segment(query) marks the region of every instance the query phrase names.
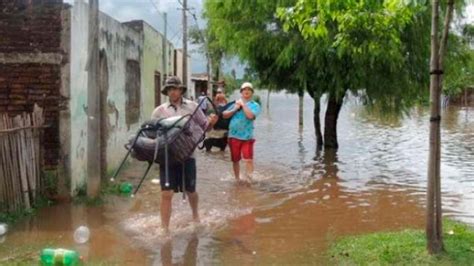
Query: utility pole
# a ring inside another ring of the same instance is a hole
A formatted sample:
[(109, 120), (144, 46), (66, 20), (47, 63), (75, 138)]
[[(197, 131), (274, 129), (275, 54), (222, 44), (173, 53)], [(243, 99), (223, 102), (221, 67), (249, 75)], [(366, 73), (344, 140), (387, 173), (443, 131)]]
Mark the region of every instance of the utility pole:
[[(209, 52), (206, 52), (206, 56), (207, 62), (206, 66), (207, 76), (207, 93), (210, 93), (211, 97), (212, 100), (214, 96), (213, 93), (211, 79), (211, 61)], [(205, 43), (205, 45), (208, 45), (208, 43)], [(208, 40), (204, 40), (205, 42)]]
[(165, 12), (163, 13), (164, 23), (164, 32), (163, 51), (163, 75), (163, 85), (168, 75), (167, 71), (168, 63), (168, 51), (167, 46), (168, 48), (167, 31), (167, 13)]
[(100, 189), (101, 175), (100, 140), (100, 102), (99, 73), (99, 0), (89, 0), (89, 19), (88, 42), (88, 62), (87, 66), (88, 78), (87, 117), (88, 115), (87, 124), (87, 196), (94, 198), (98, 196)]
[(182, 20), (183, 26), (183, 53), (182, 58), (183, 56), (182, 68), (183, 74), (182, 81), (185, 86), (187, 86), (187, 78), (188, 80), (187, 73), (187, 24), (187, 18), (186, 14), (187, 10), (187, 0), (183, 0), (183, 5), (182, 12), (183, 12), (182, 16), (183, 22)]

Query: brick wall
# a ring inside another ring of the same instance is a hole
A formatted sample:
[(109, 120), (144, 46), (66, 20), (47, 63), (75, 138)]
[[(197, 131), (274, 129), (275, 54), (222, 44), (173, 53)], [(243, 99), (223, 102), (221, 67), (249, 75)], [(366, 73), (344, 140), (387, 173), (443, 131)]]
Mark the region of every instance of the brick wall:
[(63, 62), (61, 50), (61, 11), (64, 7), (61, 0), (0, 0), (0, 108), (0, 112), (8, 112), (11, 116), (24, 112), (31, 112), (35, 102), (45, 109), (46, 123), (51, 126), (45, 130), (43, 145), (44, 149), (45, 167), (51, 169), (57, 167), (59, 155), (59, 110), (61, 79), (61, 66)]
[(0, 10), (3, 10), (0, 14), (0, 52), (40, 52), (44, 53), (51, 52), (58, 52), (60, 48), (60, 39), (61, 25), (61, 13), (62, 5), (56, 1), (45, 1), (33, 0), (31, 5), (23, 3), (29, 1), (7, 0), (0, 0)]

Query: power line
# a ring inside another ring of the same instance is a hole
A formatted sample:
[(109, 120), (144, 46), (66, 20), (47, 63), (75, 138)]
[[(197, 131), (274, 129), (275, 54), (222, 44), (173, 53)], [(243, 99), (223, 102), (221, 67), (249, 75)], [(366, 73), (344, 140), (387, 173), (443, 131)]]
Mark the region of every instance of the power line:
[[(156, 4), (153, 0), (149, 0), (149, 1), (156, 10), (159, 15), (164, 19), (165, 19), (165, 17), (163, 13), (164, 12), (161, 12)], [(179, 29), (176, 31), (171, 30), (168, 23), (168, 25), (166, 25), (167, 29), (169, 30), (167, 31), (174, 32), (174, 37), (175, 36), (180, 33)], [(174, 39), (176, 37), (172, 38)], [(170, 40), (171, 42), (171, 39)]]

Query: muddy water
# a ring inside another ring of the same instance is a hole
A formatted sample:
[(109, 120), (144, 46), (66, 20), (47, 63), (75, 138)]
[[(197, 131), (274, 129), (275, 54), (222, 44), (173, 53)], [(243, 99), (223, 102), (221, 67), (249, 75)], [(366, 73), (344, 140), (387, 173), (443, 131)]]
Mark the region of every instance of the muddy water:
[[(336, 153), (316, 153), (312, 125), (312, 102), (308, 96), (305, 101), (305, 128), (299, 129), (297, 125), (298, 98), (289, 95), (275, 94), (271, 96), (270, 111), (265, 109), (257, 121), (255, 154), (256, 160), (256, 173), (251, 187), (236, 186), (233, 181), (228, 153), (214, 151), (210, 153), (197, 152), (201, 219), (201, 225), (192, 225), (189, 205), (177, 194), (174, 200), (170, 240), (160, 234), (159, 201), (159, 188), (148, 179), (135, 199), (110, 196), (105, 205), (97, 207), (62, 205), (44, 209), (35, 217), (15, 226), (7, 236), (0, 240), (0, 264), (17, 261), (30, 262), (35, 260), (39, 249), (46, 246), (63, 247), (79, 250), (88, 264), (137, 265), (196, 265), (223, 264), (229, 265), (276, 264), (281, 265), (322, 263), (328, 259), (322, 255), (328, 243), (341, 236), (384, 230), (423, 227), (428, 139), (428, 115), (426, 110), (414, 110), (409, 118), (389, 119), (369, 115), (352, 100), (348, 100), (341, 111), (338, 128), (341, 149)], [(450, 108), (443, 111), (442, 184), (445, 215), (474, 224), (474, 109)], [(74, 229), (83, 224), (92, 229), (91, 241), (82, 245), (75, 244), (72, 238)], [(121, 177), (135, 182), (145, 167), (136, 161)]]

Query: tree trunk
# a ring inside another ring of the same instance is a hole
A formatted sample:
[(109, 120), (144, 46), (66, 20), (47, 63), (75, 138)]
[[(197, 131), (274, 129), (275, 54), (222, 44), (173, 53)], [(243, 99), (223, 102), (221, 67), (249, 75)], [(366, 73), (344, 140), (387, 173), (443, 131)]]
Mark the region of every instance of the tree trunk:
[(321, 150), (323, 146), (324, 142), (323, 143), (323, 138), (321, 130), (320, 111), (320, 101), (321, 97), (318, 95), (313, 96), (314, 102), (314, 106), (313, 119), (317, 144), (317, 150)]
[(342, 106), (343, 102), (343, 97), (339, 99), (333, 94), (329, 94), (329, 99), (327, 105), (327, 109), (325, 117), (324, 143), (324, 148), (334, 149), (338, 149), (337, 132), (337, 124), (338, 116)]
[(266, 107), (268, 111), (270, 107), (270, 94), (271, 92), (269, 88), (267, 92), (267, 96)]
[(303, 123), (304, 99), (304, 90), (300, 90), (298, 91), (299, 101), (299, 105), (298, 120), (298, 124), (300, 129), (302, 129), (304, 123)]
[(306, 85), (306, 90), (310, 96), (314, 100), (313, 121), (314, 125), (317, 144), (316, 155), (317, 153), (316, 157), (320, 157), (318, 155), (323, 146), (324, 142), (323, 141), (323, 137), (321, 131), (320, 110), (320, 106), (321, 94), (315, 90), (314, 90)]
[(440, 98), (442, 86), (443, 61), (452, 14), (454, 1), (449, 0), (442, 39), (440, 45), (438, 40), (439, 0), (434, 0), (432, 7), (431, 44), (430, 73), (430, 129), (429, 150), (428, 171), (426, 224), (427, 246), (428, 251), (432, 254), (438, 254), (444, 249), (442, 235), (442, 210), (441, 191), (440, 168), (440, 124), (441, 120), (440, 113)]

